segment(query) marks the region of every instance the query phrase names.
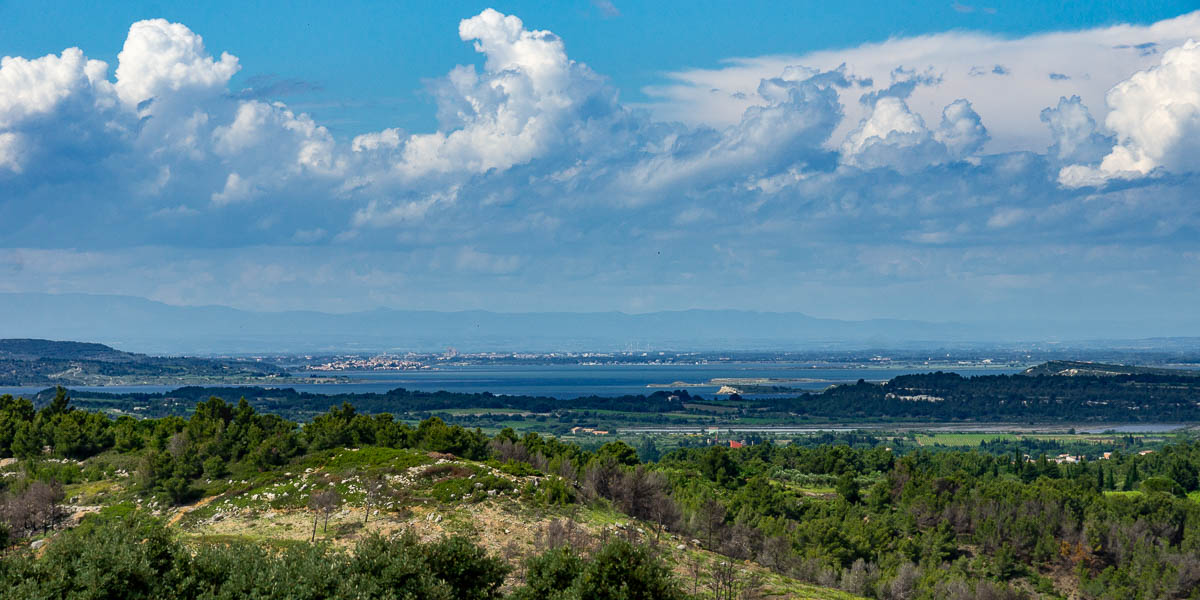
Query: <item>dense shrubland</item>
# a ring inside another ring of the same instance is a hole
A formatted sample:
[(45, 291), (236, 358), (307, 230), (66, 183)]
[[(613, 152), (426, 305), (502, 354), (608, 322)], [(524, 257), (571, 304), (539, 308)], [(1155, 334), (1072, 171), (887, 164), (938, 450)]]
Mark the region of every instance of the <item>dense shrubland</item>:
[[(103, 478), (128, 469), (141, 496), (176, 504), (214, 493), (224, 477), (283, 468), (342, 447), (409, 449), (479, 461), (505, 473), (542, 475), (538, 489), (520, 490), (531, 501), (548, 506), (609, 505), (646, 523), (651, 546), (669, 531), (736, 560), (750, 560), (791, 577), (876, 598), (1017, 598), (1031, 596), (1105, 598), (1187, 598), (1200, 596), (1200, 503), (1187, 495), (1200, 489), (1200, 442), (1177, 443), (1148, 454), (1116, 451), (1110, 459), (1063, 465), (997, 447), (990, 451), (912, 451), (901, 455), (854, 436), (851, 444), (680, 448), (648, 464), (634, 447), (613, 441), (590, 451), (549, 437), (506, 430), (492, 437), (432, 418), (412, 427), (385, 414), (365, 415), (344, 403), (302, 425), (213, 397), (200, 403), (189, 418), (117, 419), (73, 408), (62, 393), (39, 409), (27, 400), (0, 397), (0, 457), (16, 457), (26, 477), (6, 478), (0, 509), (6, 539), (40, 535), (60, 520), (61, 483)], [(231, 543), (184, 552), (165, 528), (135, 516), (99, 518), (58, 536), (41, 559), (15, 549), (2, 562), (0, 581), (18, 598), (43, 590), (41, 597), (60, 597), (75, 589), (99, 589), (115, 576), (143, 582), (145, 597), (159, 597), (167, 585), (177, 597), (271, 596), (271, 578), (298, 578), (317, 597), (348, 597), (347, 582), (356, 582), (365, 597), (406, 597), (368, 590), (413, 589), (413, 597), (495, 597), (508, 569), (462, 539), (423, 544), (408, 538), (366, 540), (350, 554), (315, 544), (269, 552)], [(603, 597), (582, 592), (630, 576), (613, 565), (634, 565), (645, 577), (644, 597), (667, 597), (689, 586), (674, 583), (647, 549), (623, 542), (585, 554), (553, 544), (525, 565), (524, 587), (513, 586), (515, 597)], [(456, 489), (453, 465), (431, 465), (421, 473), (443, 482), (444, 501), (463, 501), (509, 483), (499, 481)], [(722, 597), (715, 568), (710, 568), (708, 597)], [(222, 570), (246, 574), (213, 581)], [(120, 565), (103, 573), (97, 565), (115, 561)]]
[[(185, 547), (160, 521), (136, 517), (96, 518), (60, 535), (38, 559), (29, 554), (13, 554), (0, 561), (0, 589), (4, 598), (14, 600), (42, 598), (205, 599), (226, 598), (487, 600), (503, 598), (501, 587), (511, 569), (501, 558), (488, 556), (480, 547), (462, 536), (423, 543), (410, 533), (387, 537), (369, 535), (347, 552), (322, 544), (288, 546), (273, 550), (242, 542)], [(587, 556), (563, 545), (527, 559), (523, 584), (515, 587), (511, 598), (605, 599), (649, 600), (682, 597), (666, 569), (650, 552), (622, 540), (612, 540)]]

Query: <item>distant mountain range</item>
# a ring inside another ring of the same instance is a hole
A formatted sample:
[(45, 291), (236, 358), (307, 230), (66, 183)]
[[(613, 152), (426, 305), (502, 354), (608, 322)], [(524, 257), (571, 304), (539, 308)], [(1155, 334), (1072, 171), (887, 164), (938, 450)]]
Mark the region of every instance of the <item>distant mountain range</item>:
[(383, 309), (343, 314), (306, 311), (256, 312), (216, 306), (176, 306), (134, 297), (110, 295), (58, 294), (0, 294), (0, 338), (85, 339), (156, 354), (211, 354), (215, 353), (429, 351), (455, 347), (461, 351), (700, 350), (787, 350), (936, 347), (943, 344), (1109, 338), (1145, 338), (1164, 333), (1134, 323), (1066, 323), (1029, 321), (1021, 323), (941, 323), (887, 319), (852, 321), (818, 318), (799, 313), (780, 313), (731, 310), (694, 310), (632, 314), (617, 312), (498, 313), (483, 311), (440, 312)]

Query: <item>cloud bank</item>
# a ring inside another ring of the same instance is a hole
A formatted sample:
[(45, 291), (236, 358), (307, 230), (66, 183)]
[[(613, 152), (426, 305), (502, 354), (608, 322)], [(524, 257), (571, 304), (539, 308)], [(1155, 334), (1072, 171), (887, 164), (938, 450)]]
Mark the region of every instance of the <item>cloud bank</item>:
[[(1009, 40), (959, 33), (912, 38), (802, 56), (735, 59), (722, 68), (671, 74), (651, 105), (628, 105), (608, 80), (569, 54), (566, 40), (490, 9), (460, 22), (458, 36), (480, 54), (481, 64), (458, 66), (428, 85), (440, 126), (434, 133), (389, 129), (341, 140), (304, 113), (229, 88), (230, 78), (244, 66), (228, 51), (218, 56), (186, 25), (156, 19), (132, 24), (115, 69), (75, 48), (39, 58), (5, 57), (0, 67), (0, 219), (9, 231), (0, 258), (0, 291), (126, 292), (172, 302), (337, 310), (377, 306), (524, 309), (652, 309), (737, 306), (848, 317), (960, 318), (978, 308), (1063, 311), (1100, 293), (1095, 313), (1178, 300), (1171, 287), (1195, 277), (1200, 123), (1200, 45), (1186, 37), (1200, 32), (1200, 12), (1146, 27), (1126, 26)], [(756, 290), (749, 300), (730, 290)]]

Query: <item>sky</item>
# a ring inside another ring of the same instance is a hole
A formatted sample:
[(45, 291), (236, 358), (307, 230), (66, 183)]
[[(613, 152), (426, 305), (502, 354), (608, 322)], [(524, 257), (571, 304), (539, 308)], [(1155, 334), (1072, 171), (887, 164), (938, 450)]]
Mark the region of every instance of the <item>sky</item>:
[(791, 311), (842, 319), (1140, 319), (1166, 327), (1189, 322), (1200, 297), (1200, 14), (1194, 2), (928, 3), (889, 9), (867, 2), (678, 2), (333, 3), (0, 2), (0, 292), (125, 294), (181, 305), (221, 305), (253, 310), (484, 309), (499, 311), (648, 311), (710, 308)]

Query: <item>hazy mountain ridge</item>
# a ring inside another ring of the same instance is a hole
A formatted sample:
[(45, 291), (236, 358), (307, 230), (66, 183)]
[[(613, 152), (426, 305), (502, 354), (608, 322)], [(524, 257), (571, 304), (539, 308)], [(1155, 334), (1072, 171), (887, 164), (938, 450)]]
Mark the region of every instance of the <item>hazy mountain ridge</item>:
[(940, 323), (895, 319), (852, 321), (812, 317), (802, 313), (761, 312), (745, 310), (686, 310), (633, 314), (618, 312), (557, 312), (497, 313), (477, 310), (452, 312), (380, 309), (340, 314), (307, 311), (255, 312), (216, 306), (176, 306), (128, 296), (69, 294), (0, 294), (0, 337), (87, 339), (155, 354), (203, 354), (210, 353), (432, 351), (452, 346), (464, 351), (757, 350), (770, 349), (938, 347), (942, 344), (1064, 339), (1147, 338), (1158, 331), (1132, 322), (1102, 330), (1089, 323), (1058, 325), (1056, 330), (1040, 324), (970, 323)]
[(898, 320), (846, 321), (816, 318), (798, 313), (766, 313), (730, 310), (695, 310), (634, 314), (615, 312), (585, 313), (497, 313), (479, 310), (450, 312), (381, 309), (341, 314), (307, 311), (255, 312), (223, 307), (179, 307), (134, 297), (80, 295), (0, 294), (0, 335), (93, 340), (155, 353), (286, 352), (409, 350), (440, 350), (452, 345), (462, 350), (598, 350), (686, 348), (691, 349), (743, 349), (774, 348), (803, 343), (882, 342), (921, 339), (965, 339), (953, 325)]

